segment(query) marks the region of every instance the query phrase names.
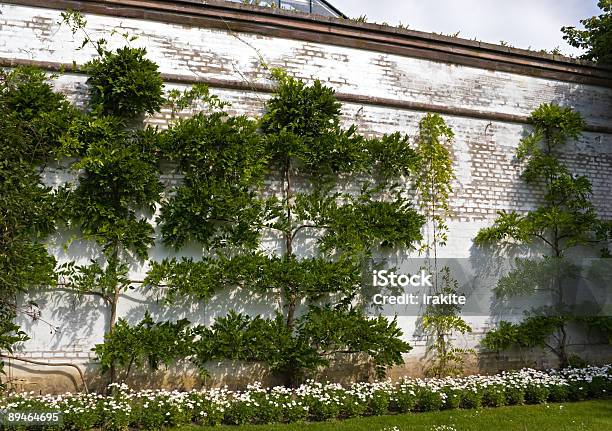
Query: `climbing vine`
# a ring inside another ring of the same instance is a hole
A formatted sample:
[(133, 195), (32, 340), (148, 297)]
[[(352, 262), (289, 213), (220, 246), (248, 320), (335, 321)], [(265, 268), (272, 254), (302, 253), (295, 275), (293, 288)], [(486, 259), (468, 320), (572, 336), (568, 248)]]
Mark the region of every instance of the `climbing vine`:
[[(419, 132), (417, 136), (416, 149), (421, 158), (421, 169), (415, 178), (415, 188), (418, 193), (419, 203), (428, 223), (426, 236), (420, 251), (426, 253), (428, 270), (433, 276), (433, 283), (429, 293), (434, 295), (458, 294), (458, 283), (453, 278), (449, 266), (438, 268), (438, 247), (443, 247), (447, 242), (449, 229), (446, 220), (450, 215), (449, 201), (452, 190), (452, 182), (455, 178), (450, 150), (455, 135), (439, 114), (428, 114), (419, 122)], [(466, 355), (473, 350), (456, 347), (452, 341), (453, 335), (471, 332), (471, 328), (460, 315), (461, 307), (457, 305), (439, 306), (429, 305), (424, 311), (421, 323), (422, 329), (427, 337), (427, 353), (429, 357), (429, 364), (425, 374), (438, 377), (459, 375), (462, 373)]]

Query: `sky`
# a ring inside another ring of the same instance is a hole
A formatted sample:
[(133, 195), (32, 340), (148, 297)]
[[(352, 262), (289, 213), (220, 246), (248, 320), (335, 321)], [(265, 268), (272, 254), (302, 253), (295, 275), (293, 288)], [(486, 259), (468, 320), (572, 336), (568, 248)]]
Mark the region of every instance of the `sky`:
[(581, 51), (568, 45), (562, 38), (561, 26), (579, 26), (579, 20), (599, 14), (600, 10), (597, 6), (597, 0), (327, 0), (348, 16), (352, 18), (366, 15), (369, 22), (387, 23), (393, 25), (400, 23), (409, 25), (410, 29), (436, 33), (453, 34), (459, 31), (459, 37), (498, 44), (503, 41), (514, 47), (538, 50), (542, 49), (551, 50), (557, 47), (566, 55), (579, 55)]

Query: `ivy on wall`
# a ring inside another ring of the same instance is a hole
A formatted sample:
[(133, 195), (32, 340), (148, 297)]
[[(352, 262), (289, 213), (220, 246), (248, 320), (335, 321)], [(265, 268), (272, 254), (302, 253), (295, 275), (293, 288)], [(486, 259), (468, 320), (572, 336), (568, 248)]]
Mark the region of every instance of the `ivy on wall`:
[[(453, 278), (451, 269), (447, 266), (438, 268), (438, 248), (447, 244), (449, 227), (446, 220), (451, 215), (449, 202), (452, 191), (452, 182), (455, 178), (450, 151), (454, 137), (453, 131), (438, 114), (427, 114), (419, 123), (419, 131), (416, 142), (416, 149), (421, 158), (422, 167), (415, 179), (415, 188), (418, 194), (420, 208), (426, 218), (427, 224), (426, 233), (420, 251), (425, 254), (429, 274), (433, 274), (433, 284), (429, 293), (433, 295), (459, 294), (458, 282)], [(471, 349), (466, 349), (456, 346), (454, 340), (457, 335), (471, 332), (471, 328), (460, 315), (461, 307), (457, 305), (434, 306), (430, 305), (424, 309), (421, 321), (421, 328), (427, 340), (427, 364), (425, 368), (425, 375), (439, 377), (462, 375), (467, 354), (476, 352)]]

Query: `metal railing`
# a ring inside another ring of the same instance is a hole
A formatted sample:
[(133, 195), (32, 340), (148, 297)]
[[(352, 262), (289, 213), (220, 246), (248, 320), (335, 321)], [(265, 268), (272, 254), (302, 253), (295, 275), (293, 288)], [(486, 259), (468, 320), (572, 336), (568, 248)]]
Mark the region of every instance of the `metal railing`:
[(233, 2), (254, 4), (264, 6), (274, 6), (280, 8), (291, 10), (295, 10), (303, 12), (336, 17), (343, 17), (342, 13), (326, 2), (319, 0), (259, 0), (261, 1), (254, 0), (245, 2), (241, 0), (228, 0)]

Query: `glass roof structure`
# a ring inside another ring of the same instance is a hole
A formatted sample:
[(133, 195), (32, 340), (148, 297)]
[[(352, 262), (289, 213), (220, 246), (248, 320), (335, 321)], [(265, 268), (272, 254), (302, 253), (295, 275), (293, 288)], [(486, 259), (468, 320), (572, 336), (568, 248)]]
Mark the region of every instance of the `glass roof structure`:
[(345, 17), (345, 15), (328, 2), (324, 0), (252, 0), (246, 2), (242, 0), (226, 0), (238, 3), (245, 3), (263, 6), (279, 7), (279, 8), (315, 14), (332, 17)]

